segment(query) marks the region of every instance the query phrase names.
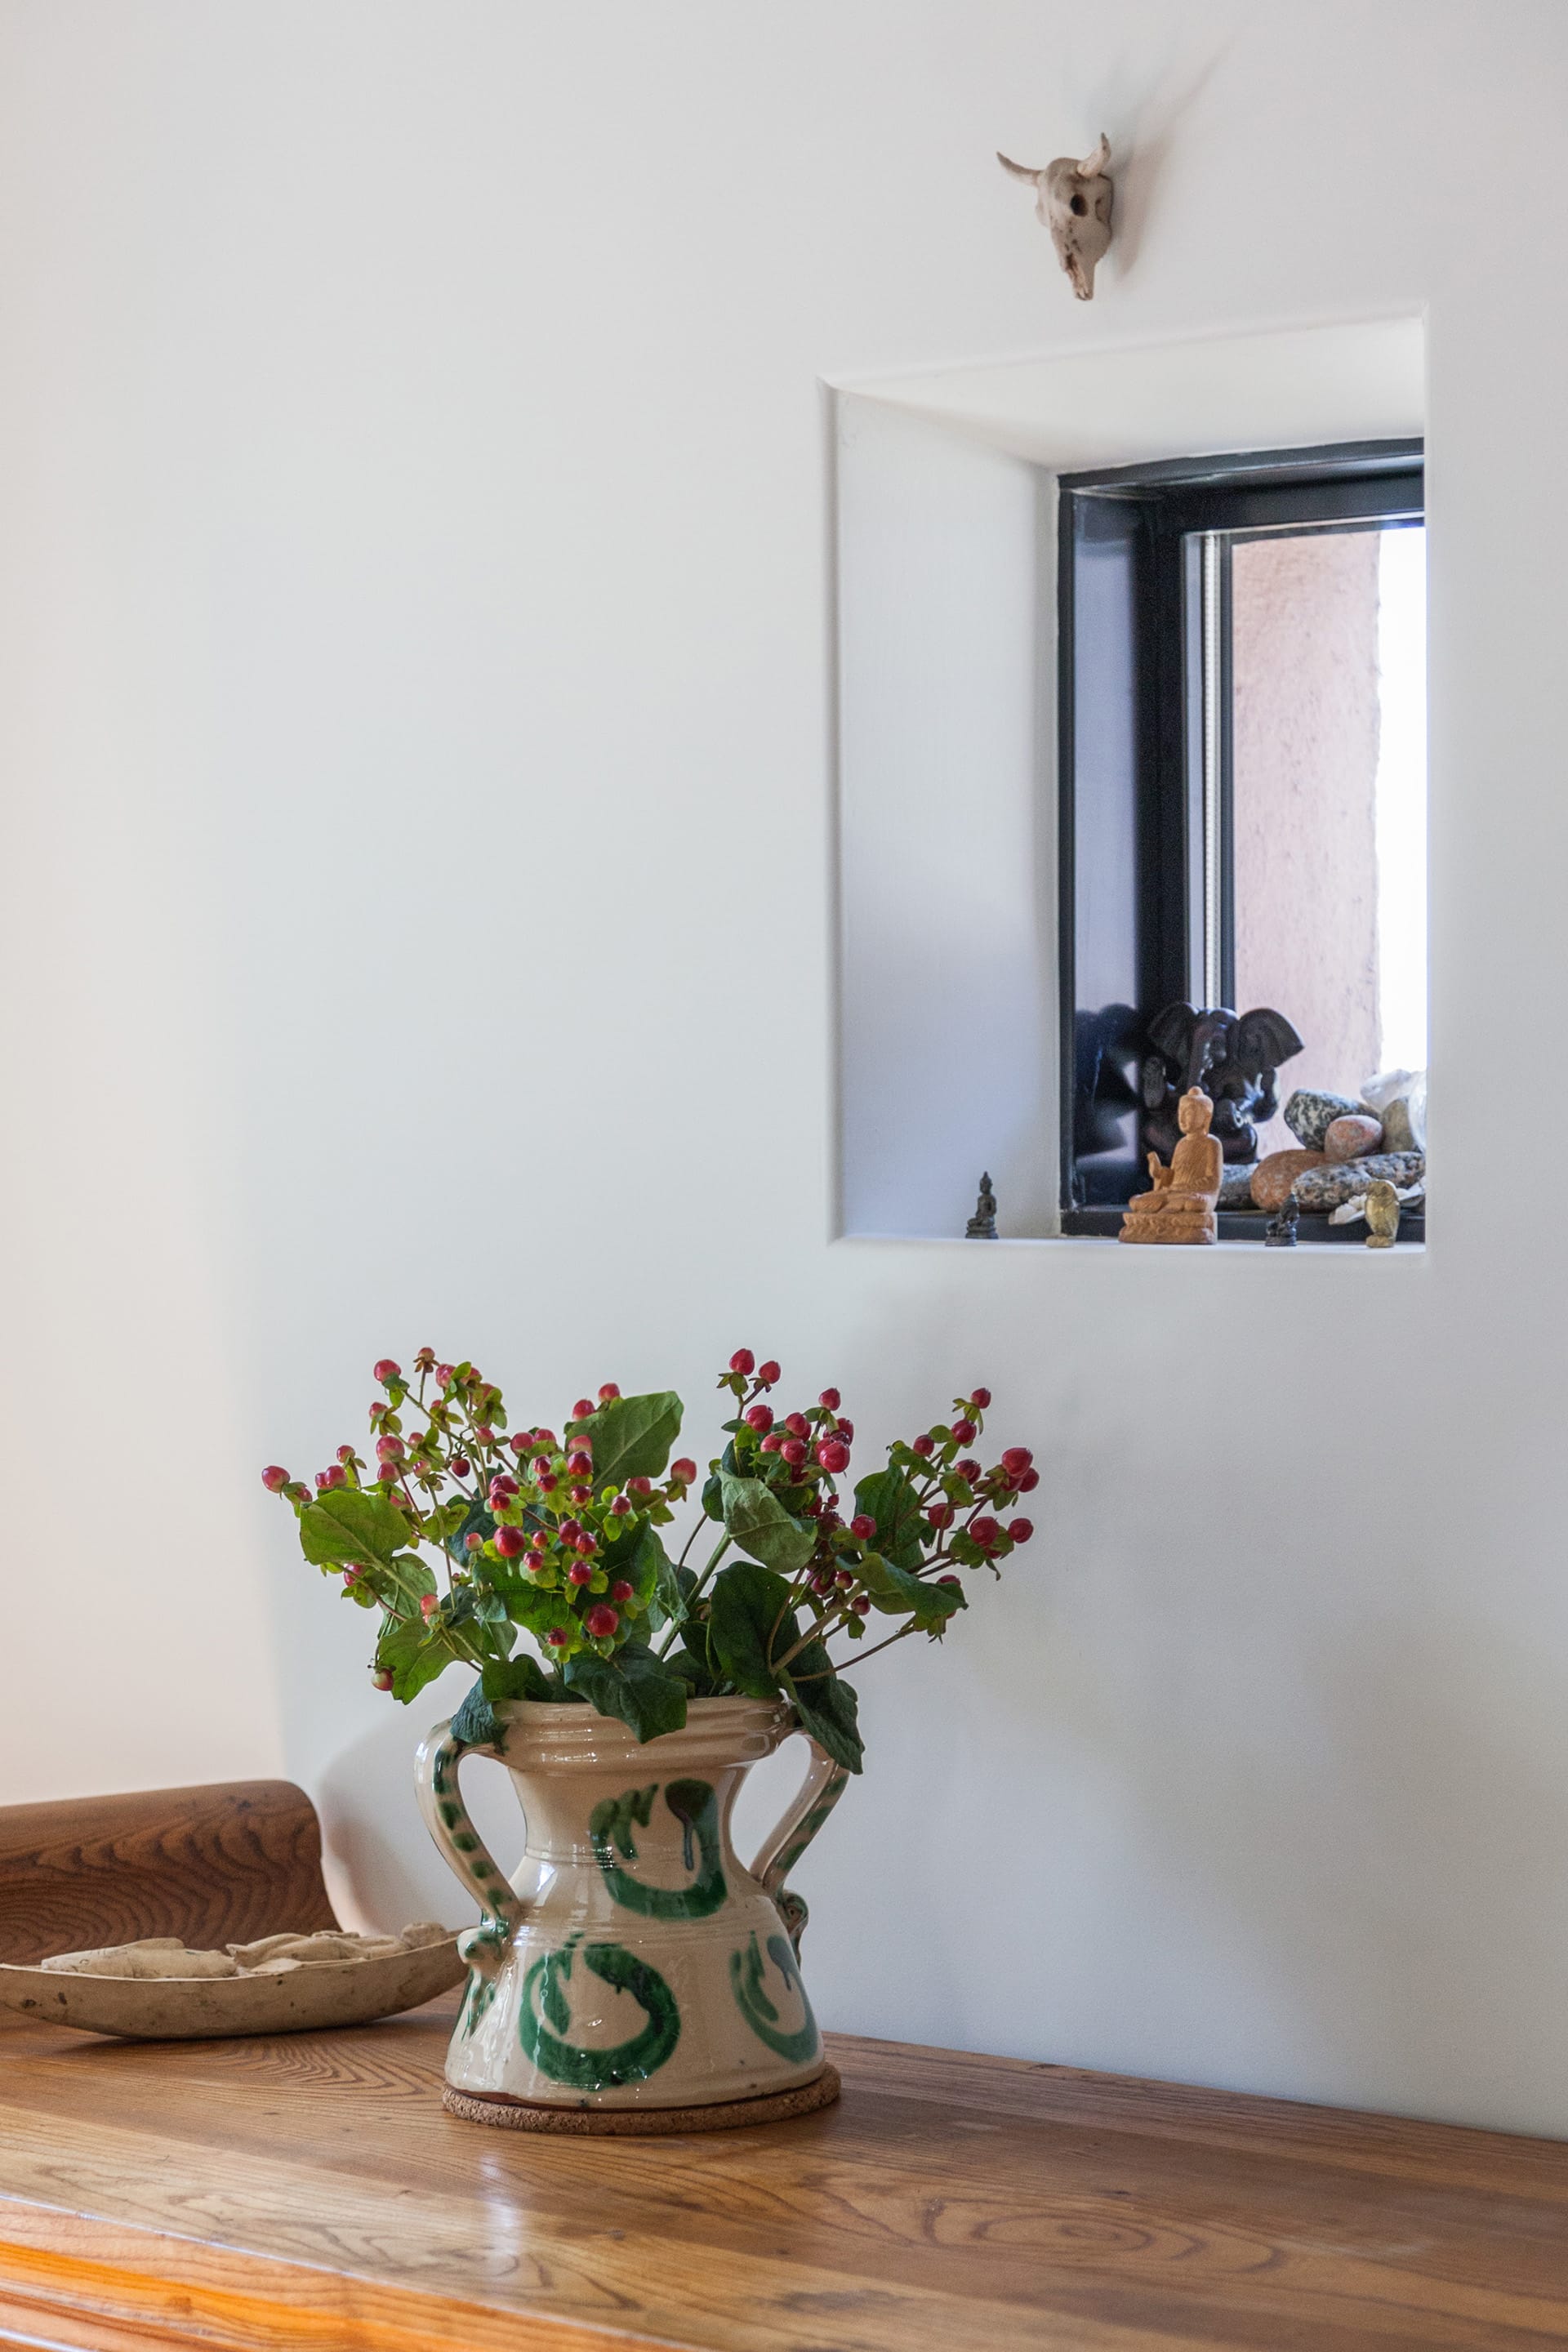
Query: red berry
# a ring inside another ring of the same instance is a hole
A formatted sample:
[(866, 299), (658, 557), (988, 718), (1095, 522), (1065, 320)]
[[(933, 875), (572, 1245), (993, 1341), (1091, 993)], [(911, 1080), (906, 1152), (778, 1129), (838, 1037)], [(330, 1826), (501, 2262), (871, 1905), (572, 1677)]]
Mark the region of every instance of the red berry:
[(773, 1432), (762, 1438), (760, 1450), (764, 1453), (779, 1453), (784, 1442), (776, 1432)]
[(950, 1525), (953, 1517), (952, 1507), (945, 1503), (937, 1503), (930, 1507), (925, 1515), (929, 1524), (939, 1530)]
[(435, 1593), (426, 1593), (420, 1597), (420, 1610), (422, 1617), (427, 1620), (435, 1614), (439, 1606), (438, 1598)]
[(386, 1385), (401, 1378), (401, 1368), (395, 1360), (388, 1358), (378, 1360), (374, 1367), (374, 1377), (380, 1384)]
[(401, 1460), (406, 1451), (404, 1443), (400, 1438), (391, 1435), (384, 1435), (377, 1440), (375, 1450), (378, 1459), (384, 1462)]
[(643, 1475), (634, 1475), (626, 1482), (627, 1492), (640, 1497), (647, 1497), (652, 1492), (652, 1482), (649, 1477)]
[(455, 1368), (449, 1364), (440, 1364), (436, 1367), (435, 1376), (439, 1385), (444, 1389), (451, 1385), (455, 1377)]
[(590, 1475), (593, 1467), (592, 1453), (575, 1441), (566, 1458), (567, 1472), (576, 1475)]
[(671, 1464), (669, 1474), (671, 1478), (684, 1485), (689, 1485), (695, 1481), (697, 1475), (697, 1466), (694, 1461), (688, 1457), (680, 1457)]
[(501, 1525), (497, 1528), (494, 1539), (498, 1554), (509, 1559), (517, 1557), (528, 1548), (529, 1539), (522, 1529), (510, 1525)]
[(735, 1351), (730, 1360), (730, 1370), (743, 1376), (750, 1376), (755, 1368), (755, 1357), (750, 1349), (742, 1348)]
[(804, 1439), (809, 1434), (810, 1425), (805, 1414), (799, 1412), (794, 1412), (784, 1418), (784, 1427), (792, 1435)]
[(451, 1474), (456, 1477), (462, 1478), (469, 1475), (471, 1465), (468, 1456), (458, 1454), (452, 1457), (449, 1465)]
[(574, 1405), (571, 1417), (573, 1421), (584, 1420), (592, 1416), (595, 1407), (591, 1400), (580, 1398)]
[(512, 1450), (520, 1456), (530, 1449), (534, 1442), (530, 1433), (519, 1432), (510, 1436), (508, 1443)]
[(984, 1516), (975, 1519), (971, 1523), (968, 1531), (973, 1541), (983, 1549), (988, 1549), (995, 1542), (1001, 1532), (999, 1522), (994, 1517)]
[(553, 1471), (547, 1467), (536, 1472), (536, 1484), (541, 1493), (547, 1496), (554, 1492), (561, 1481)]
[(974, 1423), (963, 1418), (953, 1424), (951, 1433), (952, 1439), (962, 1446), (972, 1443), (976, 1434), (976, 1428)]
[(757, 1376), (763, 1386), (770, 1387), (775, 1384), (781, 1377), (781, 1366), (776, 1360), (768, 1360), (759, 1367)]
[(464, 1538), (466, 1550), (476, 1552), (482, 1549), (483, 1538), (477, 1530), (470, 1530)]
[(570, 1542), (583, 1532), (581, 1523), (574, 1517), (569, 1517), (561, 1522), (559, 1532), (563, 1539)]
[(859, 1514), (849, 1522), (849, 1533), (861, 1542), (871, 1540), (876, 1532), (875, 1519), (867, 1514)]
[(335, 1460), (346, 1465), (356, 1461), (357, 1457), (353, 1446), (350, 1444), (344, 1444), (336, 1449)]
[(847, 1569), (842, 1569), (835, 1572), (834, 1581), (839, 1589), (847, 1589), (853, 1586), (856, 1580), (854, 1572)]
[(599, 1387), (598, 1395), (600, 1402), (606, 1402), (619, 1398), (621, 1392), (616, 1382), (607, 1382)]
[(1020, 1517), (1008, 1523), (1007, 1532), (1015, 1544), (1025, 1544), (1030, 1539), (1034, 1532), (1033, 1523), (1027, 1517)]
[(388, 1692), (393, 1688), (393, 1676), (389, 1671), (383, 1669), (375, 1672), (373, 1675), (373, 1686), (380, 1691)]
[(496, 1434), (492, 1427), (487, 1424), (477, 1424), (475, 1433), (477, 1441), (483, 1446), (491, 1448), (496, 1443)]
[(973, 1394), (970, 1400), (972, 1405), (975, 1410), (983, 1411), (989, 1407), (993, 1399), (989, 1389), (979, 1388)]
[(555, 1448), (557, 1441), (553, 1432), (544, 1429), (537, 1429), (532, 1433), (532, 1441), (536, 1448), (542, 1452), (548, 1453)]
[(628, 1580), (622, 1579), (615, 1581), (610, 1588), (610, 1598), (617, 1603), (624, 1603), (634, 1596), (634, 1587)]
[(779, 1443), (777, 1449), (784, 1461), (792, 1466), (797, 1466), (806, 1460), (807, 1448), (800, 1438), (791, 1438)]
[(773, 1426), (773, 1416), (771, 1409), (765, 1404), (759, 1402), (749, 1408), (744, 1416), (745, 1423), (755, 1432), (761, 1434), (766, 1433)]
[(872, 1604), (868, 1596), (861, 1594), (850, 1602), (850, 1607), (856, 1614), (863, 1617), (868, 1614)]
[(973, 1482), (983, 1476), (983, 1467), (979, 1461), (972, 1457), (963, 1457), (954, 1464), (955, 1475), (968, 1482)]
[(841, 1403), (841, 1395), (838, 1390), (833, 1388), (824, 1389), (819, 1397), (819, 1404), (831, 1412), (837, 1412)]
[(954, 1589), (962, 1589), (962, 1579), (954, 1574), (947, 1574), (941, 1577), (936, 1580), (940, 1585)]
[(493, 1475), (489, 1483), (489, 1493), (492, 1503), (498, 1500), (504, 1501), (516, 1497), (520, 1491), (519, 1482), (505, 1473)]
[(1001, 1458), (1003, 1466), (1013, 1477), (1019, 1477), (1030, 1468), (1033, 1457), (1029, 1448), (1014, 1447), (1005, 1450)]
[(568, 1492), (569, 1499), (574, 1503), (581, 1506), (591, 1502), (593, 1495), (592, 1486), (586, 1484), (576, 1484), (569, 1487)]
[(620, 1518), (632, 1514), (633, 1506), (628, 1496), (625, 1493), (616, 1496), (610, 1506), (611, 1515)]
[(607, 1639), (614, 1635), (618, 1626), (619, 1621), (617, 1611), (601, 1602), (587, 1612), (584, 1621), (585, 1631), (595, 1639)]
[(546, 1642), (552, 1646), (561, 1647), (565, 1645), (569, 1638), (567, 1632), (561, 1628), (551, 1628), (546, 1636)]
[(837, 1434), (847, 1444), (852, 1444), (854, 1437), (854, 1423), (847, 1419), (840, 1418), (836, 1424)]
[(323, 1490), (333, 1490), (346, 1486), (346, 1472), (342, 1465), (333, 1464), (326, 1471), (318, 1475), (317, 1486)]
[(567, 1572), (569, 1580), (574, 1585), (581, 1586), (585, 1585), (591, 1581), (594, 1570), (590, 1563), (583, 1559), (573, 1561)]
[(276, 1465), (268, 1466), (261, 1475), (264, 1486), (269, 1491), (275, 1493), (281, 1492), (289, 1483), (289, 1475), (284, 1467)]
[(916, 1454), (925, 1458), (933, 1453), (933, 1440), (928, 1435), (923, 1434), (916, 1437), (912, 1442), (911, 1449)]
[(848, 1447), (837, 1437), (821, 1442), (816, 1448), (816, 1458), (821, 1466), (831, 1474), (837, 1474), (846, 1468), (850, 1459)]
[(585, 1559), (592, 1558), (596, 1552), (598, 1548), (595, 1538), (585, 1531), (577, 1536), (574, 1541), (574, 1548), (578, 1554)]
[(1033, 1492), (1039, 1483), (1039, 1473), (1031, 1466), (1016, 1479), (1016, 1490), (1021, 1493)]

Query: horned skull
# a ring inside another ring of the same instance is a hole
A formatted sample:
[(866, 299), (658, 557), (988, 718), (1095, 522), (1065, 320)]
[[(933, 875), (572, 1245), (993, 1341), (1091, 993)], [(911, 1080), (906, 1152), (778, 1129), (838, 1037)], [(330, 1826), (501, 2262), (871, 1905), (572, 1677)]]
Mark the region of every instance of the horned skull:
[(1082, 300), (1092, 299), (1094, 269), (1110, 246), (1114, 184), (1107, 171), (1111, 150), (1103, 132), (1091, 154), (1080, 161), (1068, 157), (1058, 158), (1038, 171), (1022, 166), (999, 152), (998, 160), (1009, 173), (1036, 185), (1037, 218), (1049, 230), (1061, 267), (1071, 280), (1076, 297)]

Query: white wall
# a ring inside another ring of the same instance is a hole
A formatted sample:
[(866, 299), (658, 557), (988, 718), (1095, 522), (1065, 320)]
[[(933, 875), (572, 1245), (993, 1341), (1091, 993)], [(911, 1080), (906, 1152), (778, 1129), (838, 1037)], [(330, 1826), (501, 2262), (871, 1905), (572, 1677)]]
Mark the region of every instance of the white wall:
[[(1567, 349), (1561, 138), (1568, 18), (1530, 0), (1326, 0), (1310, 7), (1048, 0), (686, 0), (574, 8), (473, 0), (11, 0), (0, 12), (0, 532), (5, 954), (7, 1793), (289, 1767), (323, 1791), (367, 1901), (394, 1901), (422, 1861), (401, 1778), (408, 1737), (363, 1685), (361, 1620), (302, 1568), (254, 1465), (314, 1466), (362, 1412), (369, 1362), (386, 1348), (466, 1347), (540, 1411), (606, 1377), (687, 1390), (742, 1340), (845, 1389), (868, 1445), (978, 1378), (1047, 1464), (1036, 1551), (948, 1648), (867, 1675), (871, 1769), (805, 1870), (818, 2007), (832, 2024), (1568, 2133), (1568, 1585), (1562, 1571), (1563, 1221), (1541, 1196), (1568, 1142), (1546, 1024), (1564, 980), (1561, 482), (1552, 464)], [(1402, 310), (1429, 305), (1435, 1134), (1442, 1189), (1426, 1259), (829, 1243), (829, 697), (822, 379)], [(1072, 304), (995, 146), (1042, 157), (1106, 130), (1124, 152), (1121, 250), (1091, 309)]]

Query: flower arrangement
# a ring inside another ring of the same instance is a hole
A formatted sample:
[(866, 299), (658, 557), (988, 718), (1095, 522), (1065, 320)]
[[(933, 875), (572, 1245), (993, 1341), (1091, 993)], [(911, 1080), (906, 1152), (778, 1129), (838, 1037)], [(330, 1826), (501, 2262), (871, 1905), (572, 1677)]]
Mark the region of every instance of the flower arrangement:
[[(369, 1408), (375, 1468), (347, 1444), (310, 1486), (275, 1465), (262, 1482), (294, 1507), (304, 1557), (341, 1580), (344, 1598), (382, 1613), (374, 1666), (375, 1684), (406, 1703), (452, 1663), (467, 1661), (479, 1675), (455, 1727), (472, 1745), (494, 1736), (493, 1705), (510, 1698), (584, 1702), (627, 1723), (640, 1742), (682, 1727), (690, 1698), (732, 1695), (788, 1699), (801, 1726), (847, 1770), (861, 1769), (856, 1696), (841, 1668), (919, 1633), (938, 1640), (966, 1601), (962, 1570), (992, 1570), (1034, 1533), (1027, 1518), (1001, 1515), (1038, 1483), (1028, 1449), (1012, 1446), (988, 1470), (973, 1453), (991, 1398), (984, 1388), (954, 1402), (953, 1419), (889, 1447), (887, 1462), (843, 1496), (855, 1435), (836, 1389), (780, 1417), (767, 1402), (782, 1368), (740, 1349), (717, 1384), (736, 1404), (700, 1492), (700, 1509), (676, 1558), (661, 1536), (699, 1481), (694, 1460), (670, 1457), (684, 1410), (673, 1391), (625, 1397), (613, 1382), (576, 1403), (562, 1434), (538, 1424), (510, 1434), (500, 1391), (470, 1363), (441, 1363), (422, 1348), (410, 1378), (389, 1358), (374, 1367), (384, 1395)], [(896, 1621), (896, 1630), (858, 1654), (873, 1615)], [(688, 1565), (705, 1528), (717, 1537), (704, 1565)]]

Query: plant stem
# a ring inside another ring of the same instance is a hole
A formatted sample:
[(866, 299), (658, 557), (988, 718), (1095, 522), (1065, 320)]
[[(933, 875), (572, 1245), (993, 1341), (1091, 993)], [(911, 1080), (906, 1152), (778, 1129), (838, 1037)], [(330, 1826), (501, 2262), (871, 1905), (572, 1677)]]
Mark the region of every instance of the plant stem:
[(795, 1677), (796, 1681), (824, 1679), (840, 1674), (845, 1667), (852, 1664), (858, 1667), (870, 1658), (893, 1645), (919, 1629), (912, 1620), (898, 1633), (868, 1650), (840, 1661), (831, 1662), (829, 1667), (822, 1672)]
[(681, 1618), (673, 1624), (662, 1645), (655, 1654), (661, 1658), (668, 1654), (697, 1601), (730, 1545), (731, 1540), (727, 1533), (719, 1543), (685, 1602)]

